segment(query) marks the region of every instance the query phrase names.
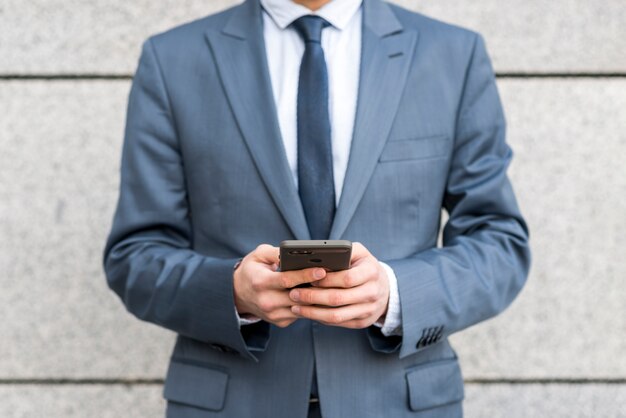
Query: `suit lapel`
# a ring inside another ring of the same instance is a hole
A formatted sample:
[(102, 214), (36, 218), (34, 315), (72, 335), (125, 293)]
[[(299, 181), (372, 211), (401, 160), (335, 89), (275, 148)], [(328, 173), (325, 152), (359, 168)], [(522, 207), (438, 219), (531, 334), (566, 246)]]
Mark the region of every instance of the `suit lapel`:
[(342, 193), (330, 235), (330, 239), (339, 239), (345, 231), (365, 191), (387, 139), (403, 92), (418, 35), (415, 31), (404, 30), (388, 5), (378, 0), (364, 0), (361, 62), (358, 103), (350, 155)]
[(298, 239), (309, 239), (309, 233), (303, 209), (289, 168), (279, 127), (267, 62), (263, 33), (261, 8), (258, 0), (249, 0), (233, 11), (232, 15), (221, 32), (207, 31), (206, 35), (213, 53), (223, 86), (241, 131), (257, 168), (275, 203), (294, 235)]

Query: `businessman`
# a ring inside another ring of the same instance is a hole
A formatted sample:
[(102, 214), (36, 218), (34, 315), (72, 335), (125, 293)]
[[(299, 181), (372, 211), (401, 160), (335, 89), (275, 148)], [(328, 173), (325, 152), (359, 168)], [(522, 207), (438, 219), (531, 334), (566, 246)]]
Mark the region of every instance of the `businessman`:
[[(512, 154), (505, 140), (505, 121), (488, 55), (481, 36), (377, 0), (247, 0), (241, 5), (152, 37), (145, 42), (130, 94), (122, 162), (120, 197), (103, 259), (108, 282), (132, 314), (178, 333), (164, 388), (168, 417), (462, 417), (463, 378), (448, 336), (500, 313), (515, 298), (526, 280), (530, 262), (528, 232), (506, 173)], [(280, 272), (277, 244), (286, 239), (346, 239), (355, 242), (350, 269), (336, 273), (314, 268), (293, 272)], [(437, 245), (442, 209), (448, 213), (440, 249)], [(311, 287), (293, 288), (302, 283), (312, 283)]]

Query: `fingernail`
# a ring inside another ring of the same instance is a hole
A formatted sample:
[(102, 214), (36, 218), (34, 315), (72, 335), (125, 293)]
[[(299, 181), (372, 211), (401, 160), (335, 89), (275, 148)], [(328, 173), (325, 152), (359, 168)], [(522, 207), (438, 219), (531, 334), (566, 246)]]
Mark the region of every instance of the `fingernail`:
[(317, 279), (321, 279), (325, 277), (325, 270), (323, 269), (316, 269), (314, 272), (314, 277)]
[(296, 314), (300, 314), (300, 306), (296, 305), (295, 305), (291, 307), (292, 312)]
[(299, 301), (300, 299), (300, 294), (298, 290), (292, 290), (290, 293), (290, 298), (295, 301)]

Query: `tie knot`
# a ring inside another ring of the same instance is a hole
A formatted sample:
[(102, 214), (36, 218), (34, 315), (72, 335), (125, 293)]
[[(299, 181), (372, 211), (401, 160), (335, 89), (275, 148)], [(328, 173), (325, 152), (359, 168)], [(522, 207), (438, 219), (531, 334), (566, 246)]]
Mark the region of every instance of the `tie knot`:
[(292, 23), (296, 30), (305, 42), (310, 42), (321, 43), (321, 35), (322, 29), (330, 25), (327, 21), (320, 17), (315, 15), (306, 15), (299, 18)]

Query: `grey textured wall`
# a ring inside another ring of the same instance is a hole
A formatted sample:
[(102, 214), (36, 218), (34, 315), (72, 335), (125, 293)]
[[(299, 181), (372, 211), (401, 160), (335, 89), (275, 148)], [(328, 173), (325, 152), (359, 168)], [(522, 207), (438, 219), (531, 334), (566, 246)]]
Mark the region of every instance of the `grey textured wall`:
[[(236, 1), (182, 0), (146, 1), (0, 0), (0, 417), (160, 416), (163, 410), (161, 383), (174, 335), (131, 317), (107, 288), (101, 269), (101, 253), (115, 203), (126, 99), (142, 40), (152, 33), (229, 6)], [(521, 204), (531, 226), (535, 260), (528, 285), (510, 309), (501, 316), (453, 337), (467, 381), (466, 410), (467, 417), (626, 417), (626, 79), (626, 3), (622, 0), (511, 0), (507, 1), (401, 0), (401, 5), (483, 32), (494, 62), (509, 123), (509, 140), (517, 154), (511, 173)]]

